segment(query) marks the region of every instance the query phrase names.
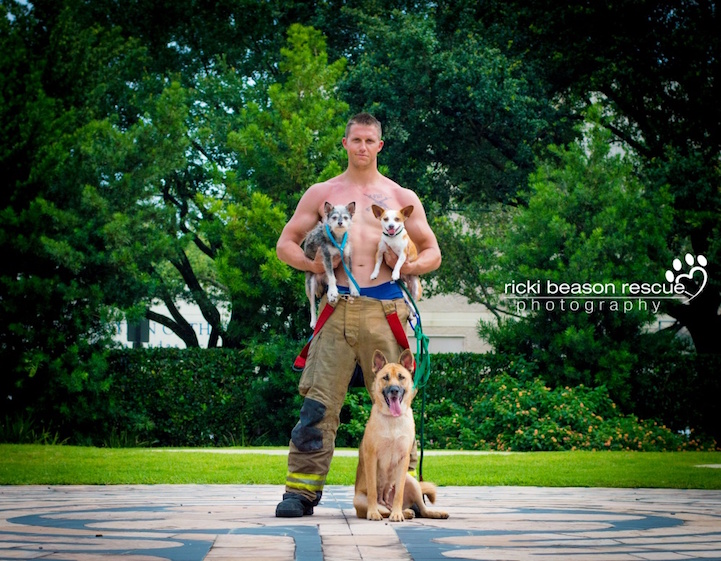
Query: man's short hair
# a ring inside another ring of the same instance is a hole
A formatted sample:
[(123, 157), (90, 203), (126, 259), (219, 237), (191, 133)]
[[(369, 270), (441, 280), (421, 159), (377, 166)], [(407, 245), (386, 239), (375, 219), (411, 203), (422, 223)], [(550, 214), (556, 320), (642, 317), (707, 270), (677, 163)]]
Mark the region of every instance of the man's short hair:
[(378, 130), (379, 138), (382, 138), (382, 129), (381, 122), (372, 115), (366, 112), (362, 112), (353, 116), (348, 122), (345, 131), (345, 137), (347, 138), (350, 132), (351, 126), (355, 124), (359, 125), (368, 126), (375, 126)]

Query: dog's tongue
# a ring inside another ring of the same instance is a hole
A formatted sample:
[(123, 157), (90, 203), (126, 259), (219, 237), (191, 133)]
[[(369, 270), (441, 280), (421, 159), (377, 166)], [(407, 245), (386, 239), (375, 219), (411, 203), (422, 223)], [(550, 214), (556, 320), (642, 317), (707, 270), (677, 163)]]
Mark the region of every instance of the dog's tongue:
[(393, 416), (401, 416), (400, 400), (396, 397), (392, 397), (390, 400), (389, 405), (390, 411)]

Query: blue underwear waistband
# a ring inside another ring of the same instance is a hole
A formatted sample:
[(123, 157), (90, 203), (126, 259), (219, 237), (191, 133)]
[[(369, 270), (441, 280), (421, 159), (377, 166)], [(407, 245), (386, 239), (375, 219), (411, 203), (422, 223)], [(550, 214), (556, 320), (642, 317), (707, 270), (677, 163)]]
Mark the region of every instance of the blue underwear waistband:
[[(403, 298), (403, 293), (401, 287), (395, 282), (391, 281), (380, 285), (368, 287), (360, 287), (360, 294), (362, 296), (380, 300), (391, 300)], [(349, 295), (350, 291), (348, 287), (338, 285), (339, 294)]]

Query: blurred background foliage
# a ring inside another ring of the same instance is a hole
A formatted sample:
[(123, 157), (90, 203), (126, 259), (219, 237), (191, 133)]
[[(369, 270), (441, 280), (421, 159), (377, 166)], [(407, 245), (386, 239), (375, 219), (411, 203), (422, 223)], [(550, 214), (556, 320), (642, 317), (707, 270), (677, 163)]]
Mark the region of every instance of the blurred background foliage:
[[(117, 319), (147, 317), (173, 331), (190, 349), (200, 345), (191, 325), (179, 310), (181, 302), (196, 305), (211, 328), (208, 346), (273, 356), (272, 348), (296, 348), (308, 334), (301, 276), (277, 260), (274, 241), (305, 188), (345, 168), (340, 142), (346, 120), (361, 109), (371, 111), (384, 123), (383, 169), (396, 181), (419, 192), (444, 250), (443, 266), (428, 281), (429, 293), (457, 293), (487, 306), (499, 321), (479, 328), (498, 354), (526, 360), (549, 387), (604, 388), (623, 413), (671, 421), (682, 430), (681, 404), (698, 403), (718, 382), (717, 355), (721, 346), (720, 201), (719, 12), (715, 1), (622, 0), (597, 5), (525, 0), (424, 2), (199, 0), (0, 0), (0, 163), (6, 183), (0, 206), (0, 350), (3, 408), (12, 419), (32, 418), (44, 426), (66, 427), (81, 403), (113, 392), (112, 328)], [(668, 330), (650, 330), (651, 312), (565, 314), (543, 308), (519, 315), (502, 296), (506, 282), (544, 279), (571, 282), (661, 282), (673, 259), (688, 254), (707, 257), (708, 285), (691, 303), (665, 301), (661, 311), (672, 319)], [(721, 437), (721, 417), (709, 411), (695, 418), (696, 428)], [(694, 362), (693, 375), (681, 375), (683, 361)]]

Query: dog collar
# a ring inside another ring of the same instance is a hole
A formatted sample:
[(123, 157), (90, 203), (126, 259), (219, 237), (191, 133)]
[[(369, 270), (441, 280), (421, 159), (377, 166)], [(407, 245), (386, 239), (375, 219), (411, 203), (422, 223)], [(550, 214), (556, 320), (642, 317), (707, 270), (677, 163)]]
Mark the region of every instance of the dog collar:
[(402, 224), (401, 227), (393, 234), (392, 235), (387, 233), (384, 229), (383, 234), (384, 235), (391, 238), (397, 237), (404, 229), (404, 227)]

